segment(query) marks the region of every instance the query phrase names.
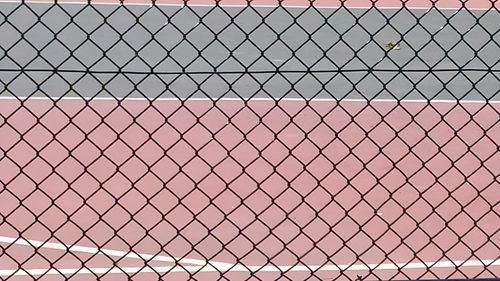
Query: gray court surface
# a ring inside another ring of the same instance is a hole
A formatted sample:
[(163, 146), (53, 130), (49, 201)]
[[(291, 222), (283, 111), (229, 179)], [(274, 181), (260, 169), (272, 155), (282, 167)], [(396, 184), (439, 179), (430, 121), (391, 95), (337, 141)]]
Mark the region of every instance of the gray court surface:
[[(496, 11), (322, 9), (169, 7), (94, 5), (4, 4), (0, 5), (0, 96), (25, 96), (32, 95), (104, 97), (117, 96), (164, 98), (210, 97), (245, 98), (256, 97), (293, 98), (444, 99), (500, 100), (500, 68), (500, 13)], [(385, 43), (400, 41), (400, 48), (386, 51)], [(258, 73), (264, 71), (298, 71), (279, 73)]]

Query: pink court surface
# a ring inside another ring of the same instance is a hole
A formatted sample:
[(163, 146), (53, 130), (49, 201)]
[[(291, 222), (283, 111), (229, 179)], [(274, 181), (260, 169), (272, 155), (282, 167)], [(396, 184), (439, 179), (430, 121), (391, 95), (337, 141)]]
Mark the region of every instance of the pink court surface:
[[(57, 100), (38, 98), (23, 99), (3, 98), (0, 103), (0, 280), (88, 280), (98, 275), (104, 280), (152, 280), (161, 277), (165, 280), (220, 280), (221, 271), (227, 280), (274, 280), (283, 275), (290, 280), (343, 280), (361, 275), (368, 280), (461, 277), (496, 277), (500, 271), (499, 192), (498, 173), (500, 133), (500, 103), (475, 101), (376, 101), (292, 100), (196, 100), (94, 99), (64, 98)], [(436, 1), (436, 7), (452, 9), (463, 6), (459, 0)], [(491, 2), (473, 0), (464, 5), (470, 9), (491, 8)], [(408, 0), (406, 6), (414, 8), (429, 8), (432, 2)], [(377, 1), (376, 6), (382, 8), (401, 7), (400, 1)], [(315, 6), (332, 8), (340, 5), (338, 1), (317, 0)], [(369, 7), (371, 1), (345, 1), (348, 7)], [(284, 6), (306, 6), (308, 1), (286, 0)], [(255, 6), (274, 6), (276, 1), (252, 1)], [(181, 5), (183, 1), (158, 0), (157, 4)], [(223, 1), (222, 5), (244, 5), (245, 1)], [(213, 5), (211, 1), (190, 1), (193, 5)], [(149, 1), (124, 1), (129, 4), (149, 4)]]
[[(457, 0), (438, 0), (409, 0), (405, 1), (395, 0), (379, 0), (375, 1), (367, 0), (347, 0), (343, 1), (337, 0), (314, 0), (314, 7), (323, 8), (333, 8), (341, 6), (356, 8), (366, 8), (374, 6), (380, 8), (398, 8), (402, 7), (404, 1), (404, 6), (408, 8), (425, 9), (432, 7), (443, 9), (455, 9), (464, 7), (470, 9), (488, 9), (494, 7), (499, 8), (500, 4), (498, 1), (478, 0), (469, 0), (465, 1)], [(255, 7), (276, 7), (280, 1), (282, 6), (302, 8), (311, 6), (311, 0), (286, 0), (282, 1), (274, 0), (251, 0), (251, 5)], [(220, 6), (244, 6), (248, 5), (248, 0), (218, 0)], [(181, 6), (185, 4), (186, 0), (155, 0), (156, 5), (168, 5)], [(216, 1), (208, 0), (187, 0), (188, 4), (192, 6), (213, 6)], [(124, 0), (124, 4), (151, 5), (151, 0)], [(91, 0), (95, 4), (115, 4), (120, 1), (102, 0)], [(25, 0), (29, 3), (51, 3), (51, 1), (45, 0)], [(61, 0), (57, 3), (82, 3), (82, 0)], [(19, 2), (17, 1), (5, 0), (4, 2)]]
[[(389, 278), (405, 279), (420, 277), (429, 267), (433, 273), (425, 277), (446, 277), (458, 267), (464, 275), (489, 277), (500, 269), (498, 254), (499, 233), (498, 200), (498, 183), (489, 171), (497, 171), (500, 158), (495, 144), (500, 142), (499, 103), (437, 101), (433, 103), (377, 101), (369, 105), (362, 101), (313, 101), (229, 100), (213, 102), (206, 100), (179, 101), (175, 100), (102, 100), (62, 99), (56, 102), (48, 99), (2, 99), (0, 109), (2, 119), (0, 147), (8, 152), (0, 156), (0, 180), (9, 185), (0, 194), (2, 215), (8, 214), (8, 223), (1, 221), (0, 240), (4, 253), (0, 258), (2, 279), (8, 276), (14, 280), (29, 280), (28, 274), (47, 280), (62, 280), (64, 275), (78, 281), (106, 273), (103, 280), (126, 280), (125, 273), (149, 279), (168, 271), (168, 280), (186, 280), (191, 274), (200, 280), (216, 280), (222, 271), (229, 280), (243, 280), (252, 274), (264, 280), (277, 278), (283, 272), (293, 280), (306, 280), (315, 269), (315, 277), (326, 278), (337, 277), (342, 269), (346, 277), (365, 275), (368, 279)], [(15, 262), (23, 262), (21, 270)]]

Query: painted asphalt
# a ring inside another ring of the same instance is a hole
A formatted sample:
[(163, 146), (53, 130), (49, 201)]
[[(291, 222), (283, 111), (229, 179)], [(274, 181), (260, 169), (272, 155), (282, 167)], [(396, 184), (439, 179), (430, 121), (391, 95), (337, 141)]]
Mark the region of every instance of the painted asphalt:
[[(13, 70), (0, 72), (2, 95), (28, 96), (32, 95), (104, 97), (114, 96), (125, 97), (229, 97), (346, 98), (449, 99), (498, 100), (500, 84), (498, 72), (483, 71), (488, 68), (499, 71), (498, 23), (500, 15), (497, 11), (407, 10), (244, 8), (94, 5), (66, 4), (55, 5), (2, 3), (0, 7), (0, 51), (0, 68)], [(298, 73), (264, 74), (180, 74), (184, 72), (212, 72), (216, 72), (275, 71), (275, 70), (302, 71)], [(150, 75), (140, 74), (84, 73), (89, 70), (94, 71), (156, 72)], [(20, 69), (56, 69), (76, 71), (76, 73), (45, 71), (23, 73)], [(400, 49), (385, 52), (385, 43), (401, 40)], [(303, 72), (308, 70), (335, 70), (327, 73)], [(431, 68), (449, 71), (411, 72)], [(367, 70), (371, 68), (390, 70), (385, 72)], [(468, 69), (460, 73), (459, 68)]]

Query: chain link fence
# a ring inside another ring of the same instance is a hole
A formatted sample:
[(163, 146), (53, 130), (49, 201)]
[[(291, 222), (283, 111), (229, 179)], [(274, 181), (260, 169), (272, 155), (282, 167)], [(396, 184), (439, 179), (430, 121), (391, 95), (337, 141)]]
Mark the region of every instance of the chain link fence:
[(500, 15), (497, 1), (425, 2), (367, 2), (364, 8), (346, 1), (334, 2), (196, 2), (187, 0), (179, 3), (89, 3), (2, 2), (0, 11), (0, 280), (365, 280), (500, 278), (500, 153), (500, 77)]

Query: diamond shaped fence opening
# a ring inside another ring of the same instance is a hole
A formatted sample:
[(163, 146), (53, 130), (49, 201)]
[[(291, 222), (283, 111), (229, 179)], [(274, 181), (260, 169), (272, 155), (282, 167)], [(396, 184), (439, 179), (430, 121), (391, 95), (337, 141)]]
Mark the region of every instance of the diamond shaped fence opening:
[(329, 280), (500, 279), (500, 2), (493, 0), (356, 0), (227, 0), (23, 1), (1, 1), (0, 7), (0, 280)]

